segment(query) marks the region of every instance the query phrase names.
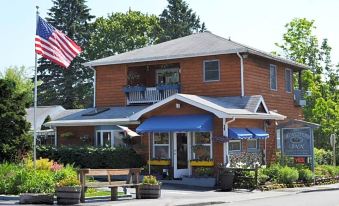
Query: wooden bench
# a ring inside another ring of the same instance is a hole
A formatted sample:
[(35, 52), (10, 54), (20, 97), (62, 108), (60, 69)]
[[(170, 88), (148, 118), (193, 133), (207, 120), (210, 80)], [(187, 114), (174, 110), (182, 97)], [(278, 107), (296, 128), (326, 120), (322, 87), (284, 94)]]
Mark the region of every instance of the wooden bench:
[[(81, 169), (79, 170), (81, 186), (82, 187), (81, 194), (81, 198), (80, 200), (83, 204), (85, 201), (85, 193), (88, 187), (93, 188), (107, 187), (111, 189), (111, 199), (112, 201), (117, 200), (118, 192), (118, 187), (132, 187), (136, 188), (136, 198), (140, 200), (139, 189), (140, 184), (139, 179), (142, 168), (128, 168), (126, 169)], [(107, 177), (108, 182), (86, 182), (86, 177), (99, 177), (97, 176), (104, 177), (102, 176)], [(127, 179), (123, 181), (118, 181), (112, 180), (112, 176), (123, 176), (127, 175)]]

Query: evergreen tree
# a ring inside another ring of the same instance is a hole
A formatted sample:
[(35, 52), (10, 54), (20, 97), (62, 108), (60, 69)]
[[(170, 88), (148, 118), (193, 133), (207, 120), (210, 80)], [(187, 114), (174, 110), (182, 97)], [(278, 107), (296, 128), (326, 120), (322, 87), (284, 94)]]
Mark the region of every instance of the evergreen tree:
[[(93, 74), (92, 70), (81, 65), (88, 60), (87, 59), (83, 52), (73, 60), (70, 66), (66, 69), (62, 68), (43, 58), (39, 58), (38, 79), (42, 81), (42, 83), (38, 88), (38, 105), (53, 105), (57, 104), (61, 105), (67, 109), (74, 108), (81, 108), (90, 106), (92, 102), (92, 90)], [(45, 19), (52, 25), (64, 33), (73, 40), (84, 50), (87, 48), (90, 35), (90, 28), (89, 21), (95, 17), (89, 14), (90, 9), (85, 4), (85, 0), (53, 0), (53, 6), (48, 13), (49, 17)]]
[(168, 4), (167, 8), (163, 10), (162, 14), (160, 14), (160, 25), (163, 31), (160, 35), (159, 41), (162, 42), (181, 37), (189, 35), (193, 33), (205, 31), (206, 30), (205, 23), (200, 24), (200, 19), (193, 10), (189, 8), (188, 4), (183, 0), (168, 0)]
[(11, 80), (0, 79), (0, 141), (0, 162), (7, 161), (15, 161), (20, 159), (31, 147), (31, 139), (28, 133), (30, 126), (25, 117), (26, 113), (25, 109), (31, 103), (27, 97), (28, 93), (18, 93), (15, 82)]

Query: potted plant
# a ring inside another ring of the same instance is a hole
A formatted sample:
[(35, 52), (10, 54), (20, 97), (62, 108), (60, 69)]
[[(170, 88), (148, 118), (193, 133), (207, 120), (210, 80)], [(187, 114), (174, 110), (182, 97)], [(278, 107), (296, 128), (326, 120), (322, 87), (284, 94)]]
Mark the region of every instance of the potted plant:
[(150, 176), (145, 176), (144, 175), (142, 185), (141, 183), (139, 192), (141, 200), (142, 199), (156, 199), (160, 197), (161, 195), (161, 183), (157, 180), (155, 176), (149, 175)]
[(79, 204), (80, 202), (81, 189), (80, 182), (77, 178), (76, 176), (67, 176), (67, 177), (63, 179), (57, 183), (56, 191), (57, 201), (58, 204)]

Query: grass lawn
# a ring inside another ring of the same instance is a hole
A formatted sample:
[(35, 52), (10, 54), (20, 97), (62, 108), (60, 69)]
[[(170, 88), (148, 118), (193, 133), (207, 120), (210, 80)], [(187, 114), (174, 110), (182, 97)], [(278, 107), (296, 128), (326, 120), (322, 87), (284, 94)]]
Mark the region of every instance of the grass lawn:
[[(85, 196), (88, 197), (93, 197), (106, 196), (110, 196), (111, 194), (111, 192), (110, 191), (106, 191), (94, 189), (92, 188), (88, 188), (88, 190), (86, 192)], [(125, 194), (122, 192), (118, 192), (118, 196), (122, 196)]]

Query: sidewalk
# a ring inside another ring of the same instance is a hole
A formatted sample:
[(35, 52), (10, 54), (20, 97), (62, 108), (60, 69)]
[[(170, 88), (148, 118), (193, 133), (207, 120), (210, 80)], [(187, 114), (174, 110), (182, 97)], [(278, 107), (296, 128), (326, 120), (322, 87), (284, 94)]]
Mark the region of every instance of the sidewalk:
[[(311, 192), (329, 190), (339, 190), (339, 183), (337, 184), (298, 188), (288, 188), (262, 192), (258, 190), (251, 191), (245, 190), (237, 190), (230, 192), (222, 192), (210, 189), (203, 188), (172, 185), (164, 185), (162, 191), (162, 195), (160, 199), (144, 199), (140, 200), (128, 198), (123, 198), (113, 202), (105, 198), (95, 199), (88, 199), (85, 204), (80, 204), (88, 206), (97, 205), (105, 205), (103, 206), (114, 205), (132, 206), (143, 205), (164, 205), (168, 206), (181, 205), (204, 205), (219, 204), (250, 200), (259, 199), (282, 196), (291, 195), (298, 193)], [(0, 196), (0, 205), (13, 205), (18, 204), (18, 199), (4, 200), (4, 196)], [(129, 189), (129, 191), (135, 199), (135, 189)]]

